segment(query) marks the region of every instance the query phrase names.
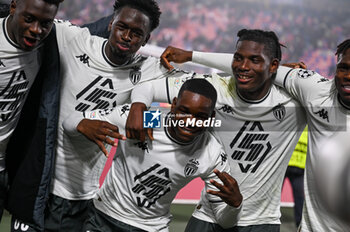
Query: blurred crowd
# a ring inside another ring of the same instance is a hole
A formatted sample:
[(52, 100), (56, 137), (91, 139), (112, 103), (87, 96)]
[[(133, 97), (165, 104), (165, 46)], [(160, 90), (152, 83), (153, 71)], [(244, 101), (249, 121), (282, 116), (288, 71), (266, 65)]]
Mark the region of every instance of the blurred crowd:
[[(332, 77), (335, 69), (335, 63), (334, 52), (337, 44), (350, 36), (350, 7), (344, 7), (349, 0), (337, 0), (329, 2), (326, 7), (321, 7), (313, 0), (296, 1), (294, 4), (269, 0), (265, 1), (251, 0), (247, 1), (237, 0), (203, 0), (199, 1), (189, 0), (163, 0), (159, 1), (162, 12), (160, 27), (153, 32), (150, 44), (165, 47), (169, 45), (180, 47), (185, 49), (215, 52), (232, 52), (235, 45), (237, 32), (243, 28), (256, 28), (275, 31), (280, 38), (280, 42), (286, 46), (283, 50), (283, 62), (304, 61), (310, 69), (316, 70), (326, 77)], [(63, 2), (58, 18), (70, 19), (77, 24), (81, 24), (92, 21), (109, 14), (113, 11), (113, 0), (77, 0)]]

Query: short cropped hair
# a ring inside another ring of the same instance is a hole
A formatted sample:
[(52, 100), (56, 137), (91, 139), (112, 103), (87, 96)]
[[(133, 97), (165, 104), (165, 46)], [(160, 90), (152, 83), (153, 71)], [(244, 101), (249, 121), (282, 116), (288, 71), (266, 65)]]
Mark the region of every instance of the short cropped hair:
[(337, 50), (335, 54), (339, 60), (339, 56), (344, 54), (347, 50), (348, 49), (350, 48), (350, 39), (348, 39), (344, 41), (337, 46)]
[(282, 57), (281, 45), (277, 36), (273, 31), (265, 31), (256, 29), (254, 30), (242, 29), (237, 33), (238, 39), (237, 43), (241, 41), (253, 41), (265, 45), (264, 48), (270, 58), (272, 59), (277, 58), (280, 62)]
[(149, 17), (151, 23), (150, 28), (151, 26), (150, 31), (152, 31), (159, 26), (160, 17), (161, 13), (160, 9), (156, 1), (154, 0), (116, 0), (114, 6), (114, 12), (118, 13), (122, 8), (126, 6), (139, 10), (145, 14)]
[(217, 97), (217, 92), (216, 90), (211, 83), (210, 84), (207, 80), (198, 78), (193, 78), (195, 79), (190, 79), (185, 82), (184, 83), (180, 89), (179, 93), (178, 94), (178, 99), (180, 99), (184, 91), (187, 91), (199, 94), (212, 100), (212, 108), (214, 108), (216, 103)]

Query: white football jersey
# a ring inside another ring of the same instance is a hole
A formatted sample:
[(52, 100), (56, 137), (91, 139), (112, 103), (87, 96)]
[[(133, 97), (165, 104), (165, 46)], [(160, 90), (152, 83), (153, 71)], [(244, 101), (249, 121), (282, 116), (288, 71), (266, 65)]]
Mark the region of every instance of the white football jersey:
[[(319, 197), (320, 197), (315, 185), (315, 172), (319, 152), (323, 144), (322, 141), (332, 138), (345, 131), (349, 130), (350, 114), (350, 109), (343, 104), (338, 95), (334, 80), (330, 80), (321, 76), (313, 71), (309, 70), (283, 68), (284, 75), (276, 77), (276, 84), (282, 86), (294, 97), (299, 100), (304, 107), (307, 115), (307, 120), (309, 133), (308, 136), (308, 150), (305, 171), (304, 187), (305, 191), (305, 200), (301, 225), (301, 231), (332, 231), (337, 232), (346, 231), (350, 231), (350, 228), (331, 216), (324, 208)], [(325, 182), (323, 187), (327, 188), (327, 183)]]
[[(63, 120), (75, 111), (89, 111), (97, 109), (104, 109), (111, 108), (129, 101), (131, 90), (138, 84), (150, 80), (174, 74), (175, 72), (168, 72), (160, 63), (158, 58), (137, 55), (128, 63), (124, 65), (118, 66), (110, 62), (105, 53), (105, 48), (107, 40), (96, 36), (92, 36), (87, 28), (80, 28), (67, 22), (59, 21), (56, 23), (57, 37), (60, 56), (62, 82), (60, 102), (59, 122), (57, 148), (56, 150), (57, 154), (56, 158), (52, 192), (57, 195), (66, 199), (75, 200), (92, 199), (98, 188), (98, 179), (106, 160), (104, 156), (100, 154), (97, 145), (92, 149), (87, 149), (89, 141), (77, 141), (68, 137), (63, 133), (62, 124)], [(95, 172), (91, 170), (98, 170)]]
[[(213, 75), (196, 75), (195, 78), (205, 78), (213, 84), (218, 94), (216, 109), (216, 119), (221, 120), (222, 124), (220, 128), (214, 128), (214, 134), (222, 143), (228, 156), (231, 167), (231, 174), (238, 182), (244, 201), (242, 212), (238, 225), (243, 226), (263, 224), (280, 224), (280, 200), (283, 181), (288, 163), (298, 140), (305, 126), (305, 117), (302, 107), (280, 87), (273, 85), (267, 95), (259, 101), (248, 101), (239, 96), (235, 88), (235, 79), (227, 74), (223, 75), (211, 74)], [(164, 80), (157, 80), (153, 82), (154, 101), (169, 100), (176, 96), (182, 84), (187, 79), (181, 78), (168, 78)], [(200, 210), (196, 209), (193, 215), (202, 220), (215, 223), (206, 202), (202, 196)]]
[[(193, 179), (199, 177), (205, 182), (205, 189), (216, 189), (210, 182), (210, 178), (222, 183), (213, 172), (214, 169), (230, 173), (230, 168), (227, 161), (227, 156), (219, 142), (207, 131), (195, 139), (192, 143), (184, 144), (179, 143), (168, 134), (166, 126), (161, 128), (155, 128), (153, 132), (154, 141), (148, 140), (144, 143), (134, 140), (119, 141), (115, 159), (102, 187), (94, 200), (95, 207), (104, 213), (127, 224), (149, 231), (167, 231), (171, 217), (170, 212), (170, 206), (178, 191)], [(102, 110), (90, 112), (85, 112), (85, 118), (102, 120), (107, 121), (119, 127), (119, 133), (125, 134), (124, 126), (128, 115), (129, 106), (118, 107), (111, 112)], [(216, 196), (208, 194), (206, 196), (214, 216), (221, 224), (233, 226), (232, 218), (236, 218), (240, 210), (229, 206)], [(76, 124), (67, 128), (65, 121), (64, 127), (67, 132), (75, 130)], [(78, 138), (80, 136), (72, 136)]]
[(9, 139), (15, 128), (19, 119), (21, 111), (29, 90), (33, 83), (38, 72), (41, 62), (39, 49), (37, 48), (31, 51), (24, 51), (14, 42), (10, 38), (6, 28), (7, 18), (1, 18), (0, 21), (0, 171), (5, 170), (5, 152)]

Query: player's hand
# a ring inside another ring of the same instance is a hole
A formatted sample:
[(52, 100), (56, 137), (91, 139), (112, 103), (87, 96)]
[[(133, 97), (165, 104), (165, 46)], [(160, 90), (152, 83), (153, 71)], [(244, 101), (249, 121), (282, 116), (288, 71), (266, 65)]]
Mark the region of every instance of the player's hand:
[(285, 66), (290, 68), (294, 68), (294, 69), (296, 68), (307, 69), (307, 67), (305, 63), (301, 61), (302, 62), (294, 63), (290, 63), (282, 64), (282, 66)]
[(239, 207), (243, 200), (243, 198), (240, 192), (237, 182), (232, 176), (225, 172), (221, 172), (215, 168), (214, 172), (223, 183), (222, 185), (214, 180), (210, 180), (210, 183), (220, 190), (221, 191), (208, 190), (206, 191), (210, 194), (219, 196), (221, 199), (229, 205), (235, 207)]
[(153, 132), (152, 128), (143, 128), (143, 112), (148, 109), (147, 108), (145, 104), (137, 102), (132, 104), (130, 109), (125, 128), (126, 128), (126, 137), (132, 139), (137, 139), (143, 142), (145, 141), (146, 135), (152, 140), (153, 140)]
[(192, 60), (192, 51), (188, 51), (177, 48), (170, 46), (168, 46), (161, 56), (161, 62), (165, 68), (166, 68), (169, 70), (175, 69), (174, 68), (170, 63), (171, 62), (180, 63), (184, 63)]
[(104, 143), (110, 144), (110, 145), (114, 146), (118, 145), (114, 142), (114, 138), (124, 140), (127, 138), (123, 135), (118, 133), (120, 132), (119, 131), (118, 127), (109, 123), (104, 121), (96, 120), (83, 119), (78, 125), (77, 127), (77, 131), (81, 133), (85, 136), (90, 140), (96, 143), (107, 157), (108, 157), (108, 153), (104, 145)]

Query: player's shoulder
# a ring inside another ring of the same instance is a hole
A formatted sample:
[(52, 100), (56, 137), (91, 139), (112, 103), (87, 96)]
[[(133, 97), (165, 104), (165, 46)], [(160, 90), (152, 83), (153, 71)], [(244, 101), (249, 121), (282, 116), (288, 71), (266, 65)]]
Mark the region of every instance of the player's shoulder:
[[(211, 159), (216, 160), (218, 156), (219, 156), (223, 149), (223, 147), (220, 141), (214, 136), (212, 132), (206, 131), (205, 131), (203, 135), (202, 137), (201, 135), (201, 140), (197, 142), (206, 152), (210, 157)], [(218, 124), (219, 120), (216, 120), (216, 122), (214, 122), (213, 126), (217, 126), (217, 127), (221, 126), (221, 123)]]

